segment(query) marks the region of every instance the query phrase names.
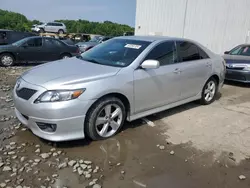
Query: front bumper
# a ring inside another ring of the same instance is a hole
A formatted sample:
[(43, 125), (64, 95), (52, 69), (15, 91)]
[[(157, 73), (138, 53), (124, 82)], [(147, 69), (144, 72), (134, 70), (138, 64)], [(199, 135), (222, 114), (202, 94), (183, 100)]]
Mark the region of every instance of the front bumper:
[[(30, 88), (38, 91), (28, 100), (23, 99), (17, 96), (16, 91), (16, 86), (15, 86), (13, 94), (14, 97), (15, 111), (17, 118), (26, 126), (36, 135), (46, 140), (53, 141), (63, 141), (81, 139), (85, 137), (84, 132), (84, 127), (85, 115), (90, 107), (95, 101), (82, 101), (77, 99), (69, 101), (50, 103), (43, 103), (35, 104), (34, 102), (46, 89), (39, 86), (34, 85), (22, 80), (20, 87)], [(50, 132), (44, 131), (39, 127), (37, 123), (56, 124), (56, 128), (55, 132)]]
[(226, 76), (226, 78), (224, 79), (228, 80), (240, 82), (246, 83), (250, 83), (250, 71), (238, 70), (227, 69)]

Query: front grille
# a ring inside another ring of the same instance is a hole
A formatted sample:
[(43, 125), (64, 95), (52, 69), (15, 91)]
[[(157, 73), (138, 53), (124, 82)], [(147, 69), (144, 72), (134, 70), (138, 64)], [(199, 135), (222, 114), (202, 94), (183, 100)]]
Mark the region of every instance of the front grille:
[(17, 96), (23, 99), (28, 100), (38, 91), (36, 90), (35, 90), (27, 88), (23, 88), (19, 90), (16, 90), (16, 92)]

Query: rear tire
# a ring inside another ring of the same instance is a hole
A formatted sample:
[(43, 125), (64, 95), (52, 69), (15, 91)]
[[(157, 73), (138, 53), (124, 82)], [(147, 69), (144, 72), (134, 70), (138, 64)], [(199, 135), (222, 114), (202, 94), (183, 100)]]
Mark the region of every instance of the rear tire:
[(66, 53), (64, 54), (62, 54), (60, 58), (62, 59), (66, 59), (71, 57), (71, 55)]
[(202, 91), (202, 96), (200, 102), (203, 105), (208, 105), (214, 102), (216, 98), (218, 90), (218, 85), (217, 81), (213, 78), (210, 78), (206, 83)]
[(87, 136), (93, 140), (101, 140), (106, 139), (113, 136), (117, 134), (123, 125), (126, 118), (126, 112), (125, 107), (121, 100), (115, 97), (108, 97), (106, 98), (100, 99), (97, 103), (92, 106), (90, 110), (87, 114), (84, 127), (85, 127), (85, 132)]
[(64, 32), (61, 28), (58, 32), (58, 34), (64, 34)]
[(8, 53), (4, 53), (0, 55), (0, 62), (2, 66), (7, 67), (13, 66), (15, 64), (15, 60), (13, 56), (14, 55), (12, 55)]

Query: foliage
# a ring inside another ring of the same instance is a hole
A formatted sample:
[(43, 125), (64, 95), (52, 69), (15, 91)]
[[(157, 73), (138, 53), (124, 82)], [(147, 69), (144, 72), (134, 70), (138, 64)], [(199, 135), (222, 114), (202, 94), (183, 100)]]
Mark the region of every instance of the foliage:
[[(104, 21), (103, 23), (97, 22), (91, 22), (86, 20), (82, 20), (80, 19), (78, 20), (57, 20), (55, 21), (63, 22), (67, 27), (68, 32), (71, 33), (80, 33), (97, 34), (115, 36), (121, 35), (125, 32), (130, 32), (134, 30), (134, 28), (130, 27), (131, 26), (119, 24), (108, 21)], [(42, 23), (38, 20), (29, 20), (23, 15), (18, 13), (2, 10), (0, 8), (0, 29), (8, 29), (20, 31), (30, 31), (32, 25)]]

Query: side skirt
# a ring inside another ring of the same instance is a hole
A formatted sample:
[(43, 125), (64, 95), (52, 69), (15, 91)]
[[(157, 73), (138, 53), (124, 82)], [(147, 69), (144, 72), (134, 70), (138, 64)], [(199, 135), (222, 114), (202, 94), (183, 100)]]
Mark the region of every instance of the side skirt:
[(152, 109), (132, 115), (126, 119), (129, 121), (132, 121), (149, 115), (157, 113), (163, 111), (179, 106), (193, 101), (199, 100), (201, 98), (201, 94), (199, 92), (199, 94), (193, 97), (186, 99), (184, 99), (184, 100), (173, 103), (163, 106)]

